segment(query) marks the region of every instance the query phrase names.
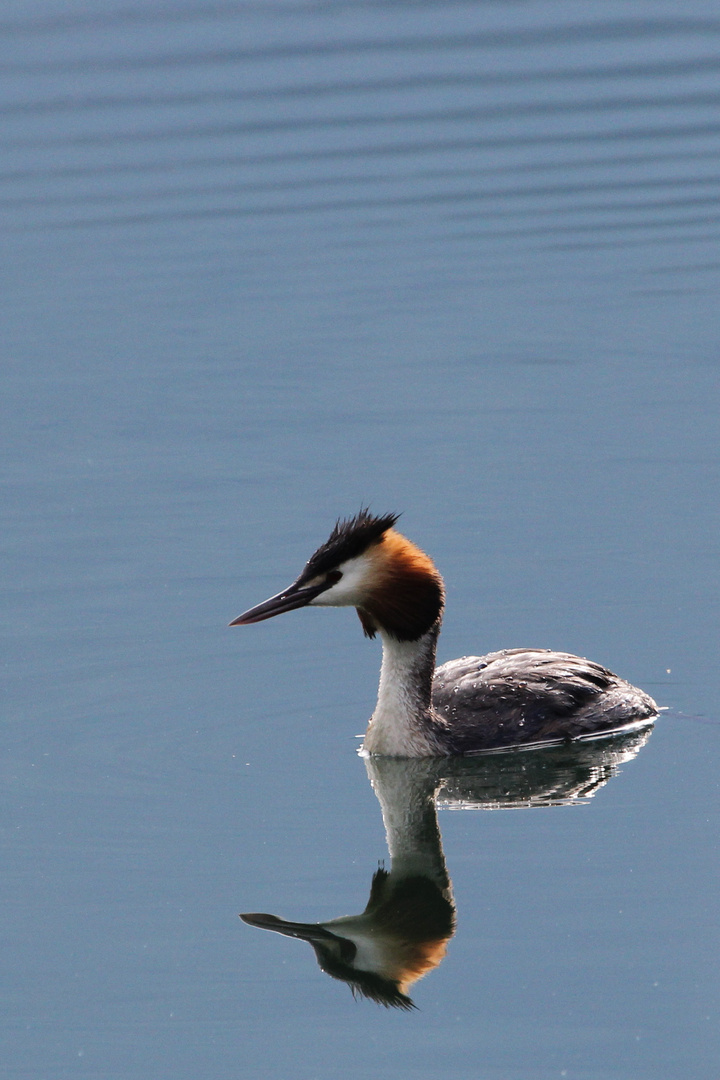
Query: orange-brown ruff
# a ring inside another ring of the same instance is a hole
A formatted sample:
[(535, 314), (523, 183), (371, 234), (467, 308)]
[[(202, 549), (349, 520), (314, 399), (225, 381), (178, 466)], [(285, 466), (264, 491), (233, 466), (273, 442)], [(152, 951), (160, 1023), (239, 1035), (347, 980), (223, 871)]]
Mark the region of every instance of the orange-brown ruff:
[(367, 594), (357, 610), (366, 635), (372, 637), (382, 629), (401, 640), (416, 639), (428, 631), (442, 614), (445, 594), (443, 581), (429, 556), (413, 543), (391, 527), (366, 550), (372, 566)]
[(327, 542), (314, 553), (297, 579), (288, 588), (239, 616), (231, 625), (247, 625), (304, 606), (355, 606), (367, 637), (381, 636), (383, 655), (377, 703), (366, 734), (363, 750), (370, 754), (410, 757), (465, 755), (496, 749), (597, 737), (653, 723), (658, 710), (651, 697), (599, 665), (579, 656), (542, 649), (513, 649), (450, 661), (435, 670), (435, 654), (444, 605), (444, 582), (429, 556), (394, 529), (397, 515), (374, 516), (366, 509), (353, 518), (338, 521)]

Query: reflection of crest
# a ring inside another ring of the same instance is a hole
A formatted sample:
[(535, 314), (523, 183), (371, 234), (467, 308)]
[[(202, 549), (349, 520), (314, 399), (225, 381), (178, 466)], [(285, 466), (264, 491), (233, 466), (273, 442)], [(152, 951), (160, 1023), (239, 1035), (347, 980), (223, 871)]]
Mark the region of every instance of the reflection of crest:
[(516, 750), (464, 758), (407, 759), (374, 757), (365, 760), (368, 775), (381, 806), (391, 864), (390, 872), (380, 868), (373, 876), (368, 903), (362, 913), (317, 923), (292, 922), (269, 914), (245, 914), (240, 917), (248, 924), (310, 942), (322, 971), (349, 984), (354, 993), (385, 1005), (408, 1009), (414, 1007), (407, 990), (441, 962), (455, 927), (455, 909), (441, 841), (435, 806), (456, 809), (528, 808), (586, 803), (617, 771), (622, 762), (632, 760), (650, 736), (650, 729), (609, 739), (522, 751)]

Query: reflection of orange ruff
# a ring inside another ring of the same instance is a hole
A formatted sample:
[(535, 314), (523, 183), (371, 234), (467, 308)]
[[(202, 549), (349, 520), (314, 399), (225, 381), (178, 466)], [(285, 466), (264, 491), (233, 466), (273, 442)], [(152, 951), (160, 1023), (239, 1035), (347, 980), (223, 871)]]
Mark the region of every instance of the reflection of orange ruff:
[(315, 552), (293, 585), (241, 615), (231, 625), (248, 625), (303, 606), (355, 606), (367, 636), (381, 635), (383, 656), (377, 703), (362, 747), (367, 754), (416, 758), (469, 755), (493, 749), (563, 742), (606, 735), (653, 723), (658, 707), (649, 696), (597, 664), (572, 654), (540, 649), (514, 649), (453, 660), (435, 670), (436, 647), (444, 608), (444, 585), (430, 557), (394, 529), (396, 515), (374, 516), (364, 509), (356, 517), (337, 523), (328, 541)]
[(454, 912), (446, 890), (442, 891), (427, 877), (405, 878), (395, 885), (385, 869), (379, 869), (373, 877), (369, 900), (364, 915), (372, 918), (373, 932), (382, 944), (386, 965), (384, 973), (395, 981), (405, 994), (412, 984), (440, 964), (446, 953), (447, 944), (454, 931)]

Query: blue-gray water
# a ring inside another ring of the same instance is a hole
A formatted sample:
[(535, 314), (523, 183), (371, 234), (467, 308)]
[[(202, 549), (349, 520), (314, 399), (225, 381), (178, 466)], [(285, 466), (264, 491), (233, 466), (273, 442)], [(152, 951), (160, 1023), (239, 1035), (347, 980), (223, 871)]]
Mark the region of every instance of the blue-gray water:
[[(0, 17), (3, 400), (4, 709), (1, 746), (3, 875), (2, 1053), (4, 1076), (50, 1080), (405, 1078), (412, 1080), (716, 1080), (718, 1073), (717, 895), (718, 365), (720, 258), (720, 15), (715, 2), (338, 3), (172, 4), (13, 0)], [(336, 520), (361, 506), (403, 511), (402, 528), (435, 557), (449, 587), (440, 659), (517, 644), (569, 649), (604, 663), (669, 705), (646, 746), (583, 806), (439, 812), (459, 923), (444, 963), (411, 989), (417, 1012), (386, 1011), (319, 972), (308, 946), (241, 924), (238, 911), (264, 911), (313, 922), (362, 909), (377, 861), (387, 858), (380, 809), (355, 746), (373, 706), (379, 656), (350, 611), (298, 612), (260, 626), (227, 630), (228, 620), (289, 582)]]

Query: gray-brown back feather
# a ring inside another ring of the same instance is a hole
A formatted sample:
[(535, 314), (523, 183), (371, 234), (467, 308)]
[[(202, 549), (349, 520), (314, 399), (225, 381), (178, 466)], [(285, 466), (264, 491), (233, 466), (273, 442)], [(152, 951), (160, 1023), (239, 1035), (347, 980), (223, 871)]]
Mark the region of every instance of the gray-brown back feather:
[(439, 716), (452, 753), (462, 753), (518, 744), (577, 738), (585, 734), (609, 731), (657, 713), (657, 707), (650, 697), (601, 666), (586, 659), (569, 654), (537, 649), (512, 649), (488, 654), (482, 657), (466, 657), (448, 662), (435, 671), (432, 692), (433, 708)]

